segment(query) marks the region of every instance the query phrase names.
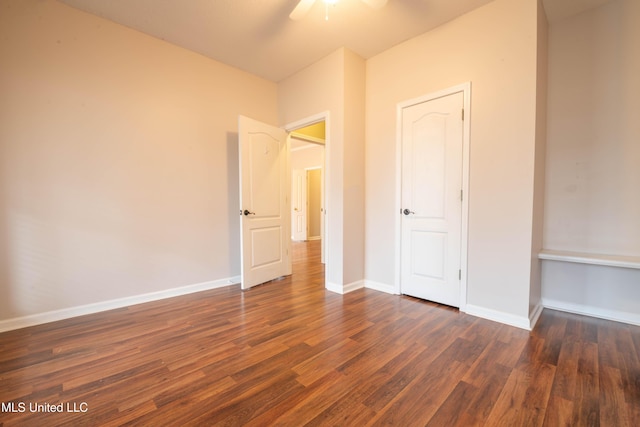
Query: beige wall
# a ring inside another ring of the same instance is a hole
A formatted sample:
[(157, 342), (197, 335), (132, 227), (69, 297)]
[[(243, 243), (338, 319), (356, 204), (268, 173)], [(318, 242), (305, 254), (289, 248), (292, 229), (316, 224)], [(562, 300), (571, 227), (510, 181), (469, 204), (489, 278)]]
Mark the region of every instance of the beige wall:
[(395, 283), (396, 177), (396, 106), (400, 102), (466, 82), (471, 81), (470, 189), (468, 283), (468, 304), (487, 310), (505, 314), (523, 322), (528, 320), (532, 255), (534, 172), (536, 133), (537, 0), (497, 0), (470, 13), (372, 58), (367, 62), (366, 121), (366, 280), (391, 285)]
[[(640, 26), (640, 3), (636, 0), (614, 0), (602, 6), (551, 24), (549, 31), (549, 76), (548, 131), (544, 242), (545, 248), (602, 254), (640, 256), (640, 85)], [(640, 324), (640, 270), (544, 261), (542, 295), (546, 305), (566, 310)]]
[(277, 122), (277, 85), (201, 56), (52, 1), (3, 0), (0, 4), (0, 219), (0, 320), (231, 277), (239, 274), (239, 255), (237, 176), (237, 117), (239, 113), (273, 124)]
[(365, 217), (364, 212), (365, 184), (364, 166), (365, 134), (365, 87), (366, 65), (363, 59), (349, 50), (345, 50), (344, 73), (345, 77), (344, 100), (344, 205), (343, 211), (344, 219), (344, 284), (351, 284), (360, 283), (364, 278), (365, 251), (364, 246), (365, 237), (364, 232)]
[[(362, 243), (363, 222), (354, 223), (354, 218), (361, 218), (363, 206), (363, 183), (364, 177), (362, 173), (364, 157), (362, 152), (364, 141), (364, 60), (345, 49), (340, 49), (323, 59), (279, 83), (278, 88), (278, 98), (280, 123), (284, 126), (325, 112), (329, 114), (326, 124), (327, 138), (325, 152), (327, 165), (326, 178), (327, 239), (326, 280), (330, 288), (339, 291), (344, 290), (344, 286), (363, 280), (364, 250)], [(348, 229), (347, 224), (354, 226)]]
[(324, 146), (316, 144), (310, 144), (303, 149), (292, 151), (291, 154), (291, 170), (299, 169), (301, 170), (309, 168), (321, 167), (323, 166)]
[(640, 78), (640, 3), (636, 0), (615, 0), (605, 5), (551, 25), (549, 51), (549, 104), (547, 182), (544, 241), (546, 248), (608, 254), (640, 256)]

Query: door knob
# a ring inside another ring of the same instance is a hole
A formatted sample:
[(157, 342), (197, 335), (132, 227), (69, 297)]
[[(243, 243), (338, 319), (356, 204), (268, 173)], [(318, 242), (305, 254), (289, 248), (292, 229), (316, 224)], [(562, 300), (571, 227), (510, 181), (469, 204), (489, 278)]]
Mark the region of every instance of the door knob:
[(255, 215), (255, 213), (253, 212), (248, 211), (250, 210), (245, 209), (243, 212), (244, 215), (246, 216), (251, 215)]
[(416, 213), (408, 209), (405, 209), (401, 212), (405, 215), (415, 214)]

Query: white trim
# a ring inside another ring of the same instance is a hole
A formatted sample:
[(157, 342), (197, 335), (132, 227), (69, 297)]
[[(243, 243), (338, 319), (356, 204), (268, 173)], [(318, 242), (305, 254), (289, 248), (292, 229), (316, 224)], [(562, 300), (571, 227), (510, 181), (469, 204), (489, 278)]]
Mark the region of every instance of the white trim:
[(461, 254), (460, 265), (461, 273), (459, 311), (467, 312), (468, 262), (468, 238), (470, 179), (470, 136), (471, 102), (471, 82), (466, 82), (455, 86), (402, 102), (397, 104), (396, 113), (396, 207), (396, 222), (395, 251), (396, 255), (395, 264), (395, 275), (394, 294), (401, 294), (401, 217), (399, 213), (402, 208), (401, 204), (402, 144), (402, 109), (435, 99), (461, 92), (463, 93), (463, 106), (464, 110), (463, 133), (462, 185), (463, 194), (461, 228)]
[(543, 298), (542, 303), (545, 308), (598, 318), (625, 323), (640, 326), (640, 314), (636, 313), (632, 313), (595, 307), (581, 304), (577, 304), (545, 298)]
[(467, 304), (465, 312), (470, 315), (483, 318), (527, 330), (531, 330), (532, 328), (530, 318), (518, 316), (511, 314), (470, 304)]
[(386, 284), (365, 279), (364, 284), (365, 288), (371, 289), (382, 292), (390, 294), (397, 294), (396, 290), (394, 285)]
[(529, 326), (530, 324), (529, 330), (533, 330), (539, 318), (542, 313), (544, 307), (541, 301), (535, 307), (529, 317)]
[(332, 292), (340, 294), (344, 294), (343, 288), (342, 285), (341, 285), (327, 281), (325, 283), (325, 289)]
[(310, 144), (323, 145), (325, 144), (325, 139), (320, 138), (307, 135), (299, 133), (292, 131), (290, 134), (292, 138), (302, 141), (312, 143)]
[(359, 281), (352, 282), (348, 284), (343, 285), (343, 289), (345, 294), (365, 287), (365, 283), (364, 280), (357, 280)]
[[(324, 198), (323, 202), (324, 210), (324, 235), (322, 241), (323, 252), (321, 257), (325, 262), (325, 277), (332, 277), (331, 273), (335, 267), (330, 261), (330, 257), (326, 256), (328, 249), (333, 244), (330, 233), (330, 217), (325, 212), (331, 212), (330, 199), (330, 183), (331, 177), (330, 152), (331, 148), (330, 139), (331, 128), (330, 117), (330, 112), (329, 110), (304, 118), (288, 124), (284, 125), (284, 129), (288, 132), (292, 132), (296, 129), (314, 124), (323, 121), (325, 122), (324, 159), (323, 171), (324, 181), (323, 185), (324, 191)], [(337, 292), (329, 287), (336, 284), (330, 284), (325, 278), (325, 288), (332, 291)]]
[[(329, 110), (323, 112), (312, 115), (288, 124), (283, 127), (288, 132), (292, 132), (300, 128), (312, 125), (318, 123), (322, 121), (326, 121), (329, 116)], [(330, 134), (326, 130), (330, 128), (325, 123), (325, 135), (326, 137)]]
[(175, 288), (100, 302), (41, 313), (10, 319), (0, 321), (0, 332), (8, 331), (52, 322), (89, 314), (150, 302), (228, 286), (240, 283), (240, 276), (235, 276), (229, 278), (211, 281)]
[(629, 256), (607, 255), (557, 250), (544, 249), (538, 253), (538, 259), (545, 260), (560, 261), (585, 264), (636, 269), (640, 269), (640, 257), (636, 256)]
[(335, 284), (337, 283), (326, 282), (326, 289), (332, 292), (340, 294), (344, 294), (352, 292), (356, 290), (364, 288), (364, 280), (359, 280), (357, 281), (343, 285)]

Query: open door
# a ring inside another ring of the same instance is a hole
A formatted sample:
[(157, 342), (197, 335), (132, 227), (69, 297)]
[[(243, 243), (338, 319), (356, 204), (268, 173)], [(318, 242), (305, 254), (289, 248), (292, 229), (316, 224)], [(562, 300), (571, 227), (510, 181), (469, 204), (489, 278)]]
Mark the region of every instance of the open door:
[(241, 237), (241, 287), (245, 289), (287, 275), (291, 274), (290, 241), (290, 186), (288, 134), (282, 129), (253, 120), (239, 115), (239, 150)]

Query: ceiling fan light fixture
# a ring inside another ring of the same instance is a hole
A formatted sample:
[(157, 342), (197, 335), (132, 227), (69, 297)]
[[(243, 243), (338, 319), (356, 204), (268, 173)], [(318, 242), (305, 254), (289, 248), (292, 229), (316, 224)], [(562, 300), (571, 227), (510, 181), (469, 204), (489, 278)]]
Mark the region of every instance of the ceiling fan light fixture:
[(334, 6), (337, 4), (338, 0), (323, 0), (325, 4), (325, 20), (328, 21), (329, 19), (329, 6)]
[[(292, 20), (296, 21), (302, 19), (312, 7), (316, 0), (300, 0), (289, 16)], [(386, 4), (388, 0), (362, 0), (362, 2), (375, 9), (378, 9), (382, 7)], [(325, 19), (328, 20), (328, 9), (329, 5), (335, 6), (338, 2), (338, 0), (322, 0), (325, 5)]]

